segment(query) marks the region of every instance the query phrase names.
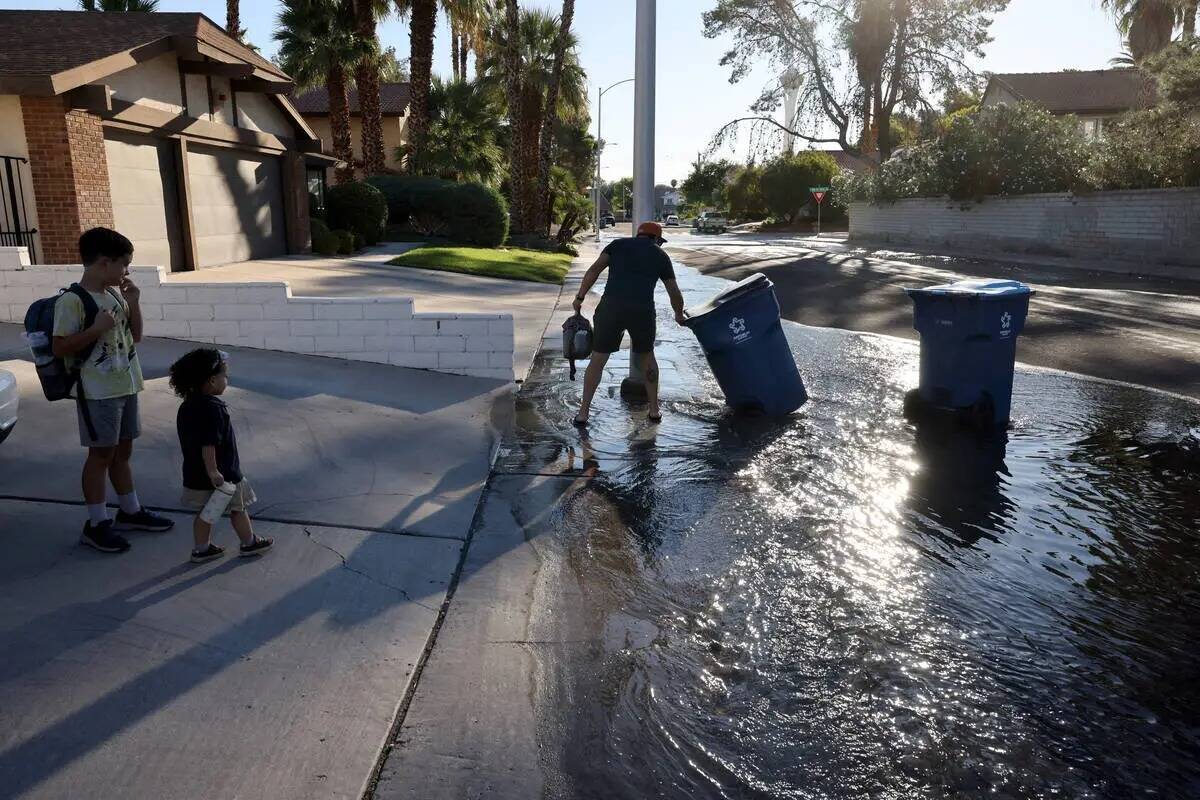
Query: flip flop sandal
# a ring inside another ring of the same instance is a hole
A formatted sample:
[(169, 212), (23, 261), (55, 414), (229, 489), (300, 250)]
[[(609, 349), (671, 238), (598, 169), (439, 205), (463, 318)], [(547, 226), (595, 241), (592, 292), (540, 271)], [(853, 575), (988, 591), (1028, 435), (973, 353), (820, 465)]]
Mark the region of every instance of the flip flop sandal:
[(648, 415), (648, 420), (652, 423), (657, 424), (661, 423), (663, 418), (661, 413), (658, 415)]
[(588, 426), (589, 422), (588, 420), (580, 420), (577, 416), (573, 421), (574, 426), (582, 428)]

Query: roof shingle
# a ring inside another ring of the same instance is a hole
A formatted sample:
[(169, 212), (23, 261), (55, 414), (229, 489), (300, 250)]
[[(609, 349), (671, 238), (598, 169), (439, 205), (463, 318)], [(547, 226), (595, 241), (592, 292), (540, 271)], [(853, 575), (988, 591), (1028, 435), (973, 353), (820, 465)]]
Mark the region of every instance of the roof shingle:
[[(408, 82), (380, 83), (381, 113), (385, 116), (402, 116), (406, 114), (410, 98), (410, 86)], [(330, 114), (328, 93), (326, 87), (320, 86), (291, 97), (294, 106), (301, 114), (318, 115)], [(360, 114), (358, 93), (356, 88), (351, 88), (348, 93), (350, 111), (352, 115)]]
[(1070, 71), (1042, 73), (995, 74), (991, 77), (1020, 98), (1036, 103), (1057, 114), (1084, 113), (1116, 113), (1153, 105), (1154, 88), (1138, 69), (1113, 69), (1089, 71)]
[(226, 34), (223, 29), (199, 13), (139, 12), (109, 13), (77, 11), (0, 11), (0, 77), (39, 77), (55, 75), (172, 36), (183, 36), (197, 39), (283, 79), (288, 78), (278, 67)]

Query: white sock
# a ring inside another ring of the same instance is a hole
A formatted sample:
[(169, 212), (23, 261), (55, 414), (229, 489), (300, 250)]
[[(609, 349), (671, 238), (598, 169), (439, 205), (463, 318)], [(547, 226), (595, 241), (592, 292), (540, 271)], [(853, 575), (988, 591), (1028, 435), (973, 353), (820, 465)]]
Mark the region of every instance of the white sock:
[(127, 514), (134, 514), (141, 510), (141, 505), (135, 490), (123, 495), (118, 495), (119, 504), (121, 511)]
[(109, 520), (107, 505), (101, 502), (100, 504), (87, 504), (87, 508), (90, 522), (93, 527)]

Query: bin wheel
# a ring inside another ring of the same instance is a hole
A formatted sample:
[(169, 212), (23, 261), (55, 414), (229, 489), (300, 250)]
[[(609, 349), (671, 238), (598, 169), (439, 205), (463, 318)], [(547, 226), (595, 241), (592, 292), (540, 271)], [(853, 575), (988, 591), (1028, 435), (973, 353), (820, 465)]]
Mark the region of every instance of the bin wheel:
[(916, 419), (920, 417), (925, 406), (920, 394), (919, 389), (913, 389), (904, 394), (903, 405), (903, 415), (909, 419)]
[(989, 393), (984, 392), (980, 397), (969, 409), (969, 417), (972, 427), (981, 433), (993, 430), (996, 426), (994, 401)]

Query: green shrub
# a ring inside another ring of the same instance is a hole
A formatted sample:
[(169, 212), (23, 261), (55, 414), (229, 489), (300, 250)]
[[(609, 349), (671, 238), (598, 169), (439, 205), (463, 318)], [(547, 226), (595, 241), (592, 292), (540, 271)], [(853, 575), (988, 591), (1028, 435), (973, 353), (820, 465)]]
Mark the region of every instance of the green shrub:
[(338, 239), (337, 253), (344, 255), (348, 255), (354, 253), (356, 249), (355, 244), (355, 235), (352, 231), (344, 230), (337, 230), (332, 232)]
[(509, 212), (506, 201), (497, 190), (480, 183), (467, 182), (455, 185), (449, 192), (451, 205), (445, 212), (448, 225), (448, 234), (451, 239), (484, 247), (498, 247), (507, 240), (509, 228)]
[(311, 219), (310, 228), (313, 252), (326, 256), (336, 255), (340, 246), (340, 237), (332, 232), (324, 222), (318, 219)]
[(388, 215), (388, 208), (386, 200), (382, 192), (374, 186), (364, 182), (354, 181), (330, 187), (326, 194), (326, 216), (329, 226), (334, 229), (343, 229), (357, 233), (366, 244), (375, 244), (382, 238)]
[[(810, 187), (830, 185), (832, 179), (838, 172), (837, 164), (829, 153), (806, 151), (792, 156), (783, 156), (767, 164), (763, 170), (760, 179), (761, 194), (768, 211), (779, 220), (793, 221), (803, 208), (811, 207), (815, 217), (815, 202), (810, 191)], [(824, 203), (831, 205), (832, 198), (827, 197)]]
[(386, 200), (389, 224), (395, 226), (406, 226), (430, 236), (436, 232), (421, 230), (423, 223), (432, 221), (435, 226), (437, 222), (451, 206), (449, 194), (456, 184), (452, 181), (433, 177), (381, 175), (368, 178), (367, 182), (381, 191)]
[(986, 196), (1070, 191), (1088, 188), (1089, 145), (1076, 119), (1069, 117), (1055, 117), (1043, 108), (1028, 102), (983, 108), (973, 114), (957, 116), (950, 121), (941, 140), (940, 169), (947, 193), (954, 199), (980, 199)]
[(413, 176), (375, 176), (367, 180), (381, 191), (386, 200), (390, 226), (407, 226), (423, 236), (442, 236), (454, 241), (489, 247), (502, 245), (507, 237), (509, 216), (507, 205), (499, 192), (483, 184), (471, 182), (458, 183), (437, 178)]
[(1103, 139), (1097, 144), (1094, 165), (1096, 176), (1103, 189), (1165, 188), (1200, 185), (1200, 124), (1189, 114), (1173, 108), (1162, 108), (1125, 115), (1117, 122), (1106, 127)]
[(991, 195), (1007, 195), (1086, 190), (1095, 186), (1090, 167), (1091, 149), (1074, 117), (1055, 117), (1043, 108), (1027, 103), (981, 108), (973, 112), (950, 115), (940, 138), (902, 149), (873, 172), (851, 173), (837, 177), (833, 185), (842, 202), (888, 202), (907, 197), (949, 196), (955, 199), (979, 199)]

